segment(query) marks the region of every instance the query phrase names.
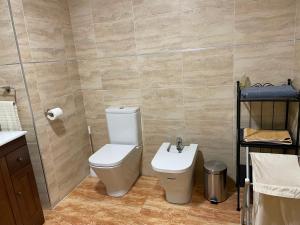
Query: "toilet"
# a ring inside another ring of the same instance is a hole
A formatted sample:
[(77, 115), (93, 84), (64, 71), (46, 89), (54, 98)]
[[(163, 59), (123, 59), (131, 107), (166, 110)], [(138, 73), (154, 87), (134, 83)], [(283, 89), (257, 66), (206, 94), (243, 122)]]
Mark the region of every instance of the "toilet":
[(107, 194), (114, 197), (121, 197), (127, 193), (137, 179), (140, 173), (140, 165), (142, 148), (141, 147), (141, 132), (140, 111), (138, 107), (110, 107), (105, 110), (110, 144), (105, 145), (92, 155), (90, 156), (89, 161), (90, 166), (105, 186)]
[(184, 146), (183, 150), (180, 153), (177, 149), (176, 146), (169, 143), (163, 143), (158, 150), (156, 154), (151, 162), (152, 168), (155, 172), (160, 181), (161, 184), (165, 191), (166, 200), (171, 203), (179, 204), (183, 204), (187, 203), (191, 200), (193, 183), (193, 174), (196, 160), (197, 150), (198, 144), (191, 144), (188, 146)]

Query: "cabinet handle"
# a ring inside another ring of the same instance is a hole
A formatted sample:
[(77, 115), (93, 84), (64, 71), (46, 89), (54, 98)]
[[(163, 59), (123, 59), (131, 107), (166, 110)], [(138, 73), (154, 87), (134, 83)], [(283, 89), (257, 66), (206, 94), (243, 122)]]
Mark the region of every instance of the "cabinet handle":
[(18, 157), (17, 160), (19, 162), (23, 162), (25, 160), (21, 157)]

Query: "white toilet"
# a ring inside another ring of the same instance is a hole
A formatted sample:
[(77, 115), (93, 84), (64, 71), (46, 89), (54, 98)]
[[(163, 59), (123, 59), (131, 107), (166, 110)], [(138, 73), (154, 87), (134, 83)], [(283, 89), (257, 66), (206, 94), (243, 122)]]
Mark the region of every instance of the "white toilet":
[(140, 111), (138, 107), (110, 107), (105, 110), (110, 144), (106, 144), (89, 158), (89, 162), (90, 166), (105, 185), (107, 194), (111, 196), (118, 197), (125, 195), (130, 189), (140, 174), (140, 165), (142, 148), (141, 147), (141, 134)]
[(198, 144), (192, 144), (184, 147), (180, 154), (175, 145), (170, 145), (170, 143), (163, 143), (160, 147), (153, 159), (151, 163), (153, 169), (157, 174), (161, 184), (165, 191), (166, 196), (166, 200), (171, 203), (182, 204), (188, 203), (191, 200), (193, 183), (193, 173), (196, 160), (197, 150)]

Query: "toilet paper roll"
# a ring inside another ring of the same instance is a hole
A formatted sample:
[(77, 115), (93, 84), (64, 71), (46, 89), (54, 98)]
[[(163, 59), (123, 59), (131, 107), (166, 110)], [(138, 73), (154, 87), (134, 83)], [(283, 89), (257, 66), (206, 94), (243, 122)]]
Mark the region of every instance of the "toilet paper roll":
[(47, 118), (52, 121), (57, 119), (63, 115), (63, 110), (60, 108), (54, 108), (47, 111)]

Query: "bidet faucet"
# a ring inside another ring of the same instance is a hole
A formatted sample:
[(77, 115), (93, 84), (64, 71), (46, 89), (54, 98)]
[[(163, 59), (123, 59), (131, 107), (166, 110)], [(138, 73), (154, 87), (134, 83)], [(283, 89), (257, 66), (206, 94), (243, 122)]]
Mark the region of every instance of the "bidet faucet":
[(184, 145), (182, 143), (183, 141), (181, 137), (177, 137), (176, 140), (176, 149), (177, 149), (179, 153), (181, 153), (184, 147)]

